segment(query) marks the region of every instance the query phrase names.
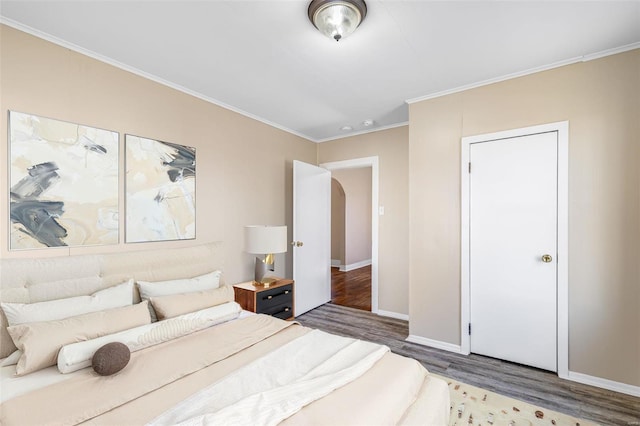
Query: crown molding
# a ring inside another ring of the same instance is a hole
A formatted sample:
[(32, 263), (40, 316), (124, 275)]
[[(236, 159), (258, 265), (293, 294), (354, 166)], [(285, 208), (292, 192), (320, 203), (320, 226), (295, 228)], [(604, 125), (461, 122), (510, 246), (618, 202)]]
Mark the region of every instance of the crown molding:
[(0, 23), (60, 46), (136, 75), (173, 89), (212, 104), (239, 114), (267, 125), (310, 141), (317, 142), (313, 138), (253, 114), (197, 92), (154, 75), (125, 64), (106, 56), (97, 53), (44, 32), (7, 18), (0, 16)]
[[(326, 138), (314, 138), (220, 101), (136, 68), (59, 38), (47, 33), (2, 16), (0, 16), (0, 23), (81, 54), (165, 86), (262, 123), (269, 126), (312, 142), (319, 143), (327, 142), (405, 126), (410, 123), (407, 121)], [(538, 67), (467, 85), (405, 100), (406, 104), (411, 104), (452, 94), (552, 69), (576, 63), (589, 61), (640, 48), (640, 42), (573, 58)]]
[(375, 132), (387, 130), (399, 127), (408, 126), (409, 122), (405, 120), (404, 122), (396, 123), (388, 125), (360, 131), (350, 133), (333, 137), (315, 140), (310, 139), (317, 143), (322, 143), (331, 141), (338, 140), (370, 133), (375, 133)]
[(529, 75), (577, 63), (590, 61), (640, 48), (640, 42), (636, 42), (631, 44), (586, 55), (581, 56), (526, 70), (466, 85), (414, 98), (408, 99), (404, 102), (411, 104), (452, 94), (461, 92), (480, 87), (504, 81)]

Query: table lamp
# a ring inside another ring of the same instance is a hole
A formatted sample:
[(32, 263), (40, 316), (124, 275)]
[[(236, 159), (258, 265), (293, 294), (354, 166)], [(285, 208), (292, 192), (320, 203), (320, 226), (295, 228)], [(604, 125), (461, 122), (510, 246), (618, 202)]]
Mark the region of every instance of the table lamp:
[(265, 276), (268, 271), (274, 271), (274, 253), (281, 253), (286, 252), (288, 247), (287, 240), (287, 226), (250, 225), (244, 227), (244, 251), (248, 253), (264, 255), (264, 260), (256, 256), (255, 263), (255, 283), (261, 284), (268, 288), (270, 283), (277, 280), (274, 278)]

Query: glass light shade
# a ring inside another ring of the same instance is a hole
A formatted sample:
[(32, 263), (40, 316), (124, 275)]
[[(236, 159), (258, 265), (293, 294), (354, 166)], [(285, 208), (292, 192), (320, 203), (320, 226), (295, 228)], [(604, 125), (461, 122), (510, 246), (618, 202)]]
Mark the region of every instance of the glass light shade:
[(325, 4), (317, 9), (313, 15), (313, 23), (320, 32), (328, 37), (338, 41), (352, 33), (359, 25), (363, 17), (358, 9), (352, 4), (348, 2), (338, 1), (333, 1)]
[(256, 225), (254, 226), (245, 226), (244, 239), (244, 251), (248, 253), (257, 254), (269, 254), (286, 252), (288, 247), (287, 242), (287, 226), (272, 226)]

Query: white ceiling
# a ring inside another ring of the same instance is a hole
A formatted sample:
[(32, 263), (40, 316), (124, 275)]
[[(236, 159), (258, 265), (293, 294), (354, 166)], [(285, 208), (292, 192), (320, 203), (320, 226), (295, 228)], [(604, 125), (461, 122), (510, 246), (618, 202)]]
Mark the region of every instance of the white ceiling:
[[(187, 1), (22, 1), (0, 0), (2, 22), (185, 91), (317, 142), (362, 132), (400, 125), (408, 121), (408, 101), (579, 60), (601, 54), (640, 46), (640, 1), (437, 1), (367, 0), (368, 14), (362, 25), (349, 37), (337, 43), (321, 35), (307, 19), (308, 1), (231, 0)], [(373, 126), (363, 126), (364, 120), (373, 120)], [(351, 131), (340, 130), (345, 125), (353, 126)]]

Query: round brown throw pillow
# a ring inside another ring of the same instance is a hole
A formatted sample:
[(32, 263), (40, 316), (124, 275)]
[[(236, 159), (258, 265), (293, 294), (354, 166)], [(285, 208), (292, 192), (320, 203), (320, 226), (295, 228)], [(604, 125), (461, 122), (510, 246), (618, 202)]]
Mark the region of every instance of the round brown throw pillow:
[(105, 345), (98, 349), (93, 356), (92, 361), (92, 366), (95, 372), (102, 376), (106, 376), (114, 374), (120, 371), (126, 366), (130, 359), (130, 350), (125, 344), (118, 342), (113, 342)]

